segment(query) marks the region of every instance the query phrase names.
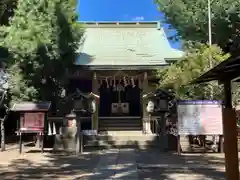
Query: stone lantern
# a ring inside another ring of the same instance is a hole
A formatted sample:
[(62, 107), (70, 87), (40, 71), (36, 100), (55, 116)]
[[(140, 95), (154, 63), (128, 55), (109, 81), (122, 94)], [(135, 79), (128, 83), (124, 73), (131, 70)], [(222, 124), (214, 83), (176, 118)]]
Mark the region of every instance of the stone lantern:
[(86, 95), (85, 95), (78, 90), (72, 98), (73, 103), (73, 107), (71, 113), (66, 115), (65, 118), (65, 129), (63, 133), (63, 137), (64, 141), (63, 143), (68, 151), (76, 151), (76, 153), (82, 153), (83, 151), (83, 136), (81, 124), (81, 117), (84, 117), (85, 115), (94, 113), (96, 110), (96, 105), (94, 100), (90, 97)]
[(158, 89), (154, 92), (152, 92), (145, 95), (144, 96), (143, 98), (147, 98), (148, 99), (148, 103), (146, 109), (147, 113), (149, 114), (149, 118), (151, 122), (151, 125), (153, 129), (152, 131), (156, 134), (157, 134), (162, 145), (162, 150), (167, 149), (168, 143), (168, 141), (166, 133), (166, 122), (165, 115), (169, 110), (169, 101), (171, 98), (171, 94), (161, 89)]

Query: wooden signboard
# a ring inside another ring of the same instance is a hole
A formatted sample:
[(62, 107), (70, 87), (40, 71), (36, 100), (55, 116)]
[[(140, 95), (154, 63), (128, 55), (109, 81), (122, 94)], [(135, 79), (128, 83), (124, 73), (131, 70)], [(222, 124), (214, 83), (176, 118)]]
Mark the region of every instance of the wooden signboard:
[(46, 115), (50, 107), (51, 103), (49, 102), (41, 102), (37, 103), (31, 102), (22, 102), (20, 103), (15, 103), (11, 109), (11, 111), (18, 112), (20, 112), (20, 121), (18, 122), (18, 126), (17, 133), (19, 136), (19, 144), (20, 146), (19, 151), (21, 154), (22, 150), (22, 134), (25, 133), (37, 133), (39, 137), (41, 140), (41, 149), (43, 153), (43, 144), (44, 134)]
[(43, 132), (44, 130), (45, 113), (39, 112), (27, 112), (29, 113), (25, 113), (21, 116), (20, 125), (20, 131), (25, 132)]

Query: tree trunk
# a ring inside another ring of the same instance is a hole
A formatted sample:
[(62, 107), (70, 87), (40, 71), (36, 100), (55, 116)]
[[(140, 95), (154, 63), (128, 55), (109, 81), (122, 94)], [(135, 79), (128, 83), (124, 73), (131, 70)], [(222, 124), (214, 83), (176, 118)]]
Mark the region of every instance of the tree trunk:
[(4, 122), (5, 118), (1, 120), (1, 151), (5, 151), (5, 133)]

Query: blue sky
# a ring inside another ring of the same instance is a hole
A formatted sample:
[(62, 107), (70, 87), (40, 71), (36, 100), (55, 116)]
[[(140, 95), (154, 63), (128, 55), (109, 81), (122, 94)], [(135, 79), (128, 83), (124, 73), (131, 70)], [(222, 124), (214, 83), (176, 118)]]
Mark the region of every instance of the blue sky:
[[(79, 20), (82, 21), (158, 21), (163, 19), (164, 17), (162, 13), (161, 13), (157, 10), (157, 6), (153, 3), (153, 0), (79, 0), (77, 11), (79, 14)], [(173, 48), (178, 48), (180, 47), (180, 43), (172, 41), (170, 41), (170, 45), (171, 44)], [(167, 35), (171, 35), (173, 32), (168, 30), (167, 25), (163, 25), (164, 28)]]

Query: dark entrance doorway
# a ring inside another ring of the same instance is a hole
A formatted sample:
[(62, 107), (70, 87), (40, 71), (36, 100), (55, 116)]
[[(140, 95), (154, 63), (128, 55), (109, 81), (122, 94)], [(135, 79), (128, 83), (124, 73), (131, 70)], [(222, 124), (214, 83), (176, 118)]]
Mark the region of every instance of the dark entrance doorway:
[[(100, 88), (100, 104), (99, 115), (100, 117), (119, 116), (141, 116), (141, 107), (140, 90), (138, 86), (133, 87), (131, 86), (122, 86), (121, 90), (117, 89), (113, 87), (107, 87), (107, 85), (106, 84), (102, 84)], [(124, 113), (123, 112), (119, 113), (114, 112), (113, 109), (113, 104), (121, 104), (122, 102), (124, 107), (126, 103), (128, 111)]]

